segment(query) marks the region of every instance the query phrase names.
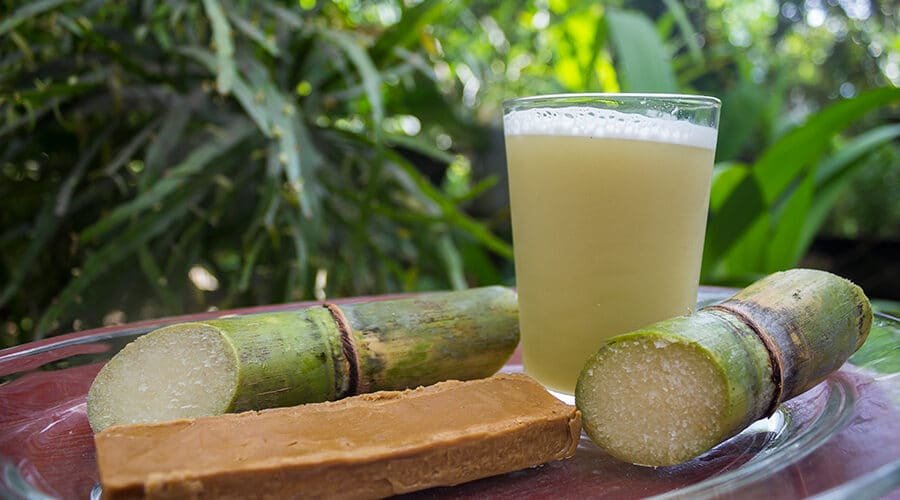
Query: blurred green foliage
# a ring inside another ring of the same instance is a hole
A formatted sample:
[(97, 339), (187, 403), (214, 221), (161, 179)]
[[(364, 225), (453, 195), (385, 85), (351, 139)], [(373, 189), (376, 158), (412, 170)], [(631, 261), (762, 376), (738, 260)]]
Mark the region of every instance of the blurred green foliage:
[[(822, 227), (859, 237), (900, 238), (897, 197), (900, 54), (896, 9), (866, 1), (689, 0), (643, 1), (530, 0), (522, 2), (360, 1), (149, 0), (125, 2), (42, 0), (26, 3), (7, 0), (0, 5), (0, 195), (6, 201), (0, 219), (0, 346), (109, 322), (206, 309), (347, 295), (513, 282), (499, 120), (502, 100), (528, 94), (580, 91), (694, 92), (721, 96), (723, 109), (703, 274), (707, 283), (742, 284), (771, 271), (796, 265)], [(878, 186), (877, 192), (860, 192), (859, 186)]]

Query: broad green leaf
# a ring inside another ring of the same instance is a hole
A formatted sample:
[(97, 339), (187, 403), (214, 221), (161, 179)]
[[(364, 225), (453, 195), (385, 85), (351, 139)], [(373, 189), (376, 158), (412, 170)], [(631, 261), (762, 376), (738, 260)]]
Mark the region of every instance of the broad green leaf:
[(218, 91), (223, 94), (228, 94), (231, 90), (235, 75), (234, 52), (231, 29), (221, 5), (218, 0), (203, 0), (203, 5), (212, 27), (216, 53), (217, 87)]
[(815, 173), (811, 169), (796, 186), (782, 203), (773, 218), (769, 236), (766, 243), (764, 267), (758, 270), (764, 273), (780, 271), (796, 266), (802, 256), (802, 250), (799, 237), (813, 201), (815, 186)]
[(803, 253), (808, 249), (836, 201), (849, 185), (855, 175), (865, 164), (863, 160), (881, 147), (900, 138), (900, 124), (882, 126), (861, 134), (842, 146), (835, 154), (820, 164), (816, 171), (816, 195), (799, 237), (799, 247)]
[(833, 136), (870, 110), (900, 99), (900, 88), (883, 88), (864, 93), (856, 98), (840, 102), (810, 117), (805, 124), (783, 136), (765, 151), (753, 167), (753, 175), (745, 178), (710, 219), (707, 229), (704, 259), (712, 265), (721, 258), (750, 226), (781, 197), (796, 177), (827, 148)]
[(671, 56), (657, 33), (653, 24), (645, 15), (639, 12), (610, 8), (605, 12), (610, 38), (616, 58), (616, 65), (620, 78), (622, 89), (629, 92), (674, 92), (678, 90), (672, 67)]
[(284, 174), (300, 205), (304, 218), (310, 218), (317, 211), (318, 197), (317, 193), (309, 188), (306, 179), (311, 177), (314, 170), (321, 162), (314, 145), (308, 136), (300, 107), (295, 104), (293, 99), (279, 89), (263, 66), (247, 60), (247, 76), (251, 86), (264, 102), (267, 115), (272, 124), (272, 134), (278, 145), (277, 164), (271, 166)]
[(727, 162), (729, 163), (725, 163), (717, 164), (714, 169), (711, 181), (710, 204), (710, 212), (716, 213), (738, 185), (751, 173), (750, 167), (744, 164)]
[(767, 212), (756, 218), (752, 225), (740, 235), (736, 243), (719, 259), (711, 263), (708, 269), (704, 270), (701, 280), (705, 283), (732, 286), (745, 286), (761, 277), (759, 270), (763, 268), (765, 261), (765, 251), (770, 234), (771, 218)]
[(716, 202), (716, 211), (710, 213), (706, 231), (703, 258), (703, 264), (704, 274), (711, 271), (717, 263), (741, 238), (748, 229), (762, 216), (766, 215), (768, 207), (763, 198), (763, 194), (751, 172), (735, 183), (735, 178), (740, 174), (730, 173), (721, 181), (723, 186), (727, 187), (728, 196), (724, 196), (715, 191), (726, 188), (714, 186), (710, 198)]
[(15, 28), (22, 23), (31, 18), (53, 9), (63, 4), (72, 2), (74, 0), (38, 0), (34, 1), (26, 2), (0, 22), (0, 36), (4, 35)]
[(848, 168), (857, 160), (876, 149), (900, 136), (900, 123), (899, 124), (885, 125), (866, 131), (844, 144), (831, 156), (823, 161), (816, 170), (816, 182), (817, 188), (822, 188), (846, 175)]
[(841, 101), (808, 118), (804, 124), (783, 136), (766, 150), (754, 166), (754, 172), (767, 203), (771, 203), (780, 197), (784, 190), (804, 168), (812, 163), (827, 149), (833, 136), (870, 111), (893, 102), (900, 102), (900, 88), (886, 87), (864, 93), (855, 98)]

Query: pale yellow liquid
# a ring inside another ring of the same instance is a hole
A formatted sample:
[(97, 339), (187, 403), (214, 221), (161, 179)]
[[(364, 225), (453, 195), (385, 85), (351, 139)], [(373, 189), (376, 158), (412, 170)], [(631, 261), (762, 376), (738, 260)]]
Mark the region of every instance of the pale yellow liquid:
[(670, 317), (690, 313), (695, 304), (703, 244), (714, 150), (703, 148), (647, 141), (570, 136), (512, 135), (506, 138), (512, 209), (513, 237), (525, 371), (552, 390), (572, 394), (579, 374), (586, 361), (607, 338)]

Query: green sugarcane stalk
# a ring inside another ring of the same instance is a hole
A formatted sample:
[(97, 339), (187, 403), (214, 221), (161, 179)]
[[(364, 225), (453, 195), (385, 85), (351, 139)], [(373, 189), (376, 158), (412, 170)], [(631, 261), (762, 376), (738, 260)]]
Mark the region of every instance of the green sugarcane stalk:
[(798, 269), (769, 275), (721, 303), (701, 309), (693, 315), (674, 318), (610, 339), (584, 367), (576, 387), (576, 402), (583, 415), (584, 428), (593, 441), (615, 457), (634, 463), (654, 466), (679, 464), (699, 455), (749, 426), (754, 421), (772, 415), (781, 403), (813, 387), (838, 368), (864, 343), (872, 323), (872, 309), (862, 290), (849, 281), (822, 271)]
[(88, 393), (87, 407), (90, 424), (97, 433), (110, 425), (168, 420), (333, 400), (363, 392), (403, 389), (450, 379), (464, 380), (487, 377), (501, 368), (519, 342), (516, 292), (502, 287), (487, 287), (463, 291), (425, 294), (410, 298), (339, 305), (331, 304), (285, 312), (263, 313), (167, 326), (142, 336), (114, 356), (97, 375)]

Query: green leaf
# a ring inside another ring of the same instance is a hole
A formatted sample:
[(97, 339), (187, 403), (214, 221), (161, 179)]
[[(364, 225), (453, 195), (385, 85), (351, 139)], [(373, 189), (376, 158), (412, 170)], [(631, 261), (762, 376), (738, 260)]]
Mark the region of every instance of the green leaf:
[(235, 98), (250, 117), (256, 124), (261, 133), (266, 137), (271, 138), (272, 136), (270, 124), (271, 120), (265, 102), (265, 97), (259, 102), (257, 98), (258, 93), (252, 88), (237, 74), (234, 77), (232, 90)]
[(168, 205), (166, 210), (152, 214), (139, 224), (134, 224), (111, 240), (97, 251), (87, 257), (79, 275), (66, 286), (52, 305), (48, 307), (40, 319), (34, 340), (40, 339), (46, 333), (53, 328), (53, 324), (77, 301), (79, 296), (87, 290), (93, 282), (116, 264), (131, 256), (150, 240), (164, 231), (175, 221), (182, 217), (195, 202), (199, 195), (193, 194)]
[(31, 18), (53, 9), (63, 4), (72, 2), (74, 0), (37, 0), (35, 1), (26, 2), (10, 15), (0, 22), (0, 36), (4, 35), (15, 28), (22, 23)]
[(766, 252), (766, 247), (770, 233), (771, 219), (769, 213), (765, 213), (756, 218), (752, 225), (739, 236), (736, 242), (721, 258), (711, 262), (711, 266), (704, 270), (703, 281), (705, 283), (732, 286), (744, 286), (756, 280), (763, 275), (758, 271), (764, 267)]
[(317, 210), (318, 194), (315, 189), (311, 189), (308, 180), (313, 178), (314, 171), (321, 163), (321, 159), (313, 141), (309, 137), (302, 111), (290, 95), (282, 92), (272, 80), (268, 71), (261, 65), (249, 60), (245, 64), (248, 79), (253, 89), (264, 98), (268, 118), (272, 124), (272, 135), (276, 138), (278, 145), (277, 164), (270, 163), (270, 167), (284, 173), (299, 202), (304, 218), (310, 219)]
[[(245, 111), (256, 124), (262, 134), (267, 137), (272, 137), (271, 128), (274, 120), (269, 114), (269, 108), (266, 103), (271, 99), (266, 92), (273, 86), (269, 85), (264, 89), (253, 87), (244, 80), (237, 71), (232, 78), (232, 91), (235, 98)], [(216, 72), (217, 64), (213, 55), (203, 48), (197, 47), (184, 47), (178, 49), (178, 52), (196, 60), (205, 66), (212, 72)], [(265, 75), (264, 70), (260, 74)]]
[(81, 180), (88, 166), (94, 159), (101, 147), (109, 138), (115, 129), (115, 122), (98, 135), (85, 152), (78, 160), (63, 183), (57, 195), (54, 212), (57, 217), (62, 217), (68, 210), (74, 189)]
[(855, 175), (865, 164), (864, 160), (881, 147), (900, 138), (900, 124), (881, 126), (861, 134), (842, 146), (834, 155), (822, 162), (816, 170), (816, 195), (799, 237), (799, 246), (802, 252), (806, 251), (824, 222), (834, 204), (849, 185)]
[(678, 90), (672, 67), (671, 57), (649, 18), (640, 12), (609, 8), (605, 14), (611, 41), (616, 57), (616, 64), (622, 89), (629, 92), (674, 92)]
[(463, 213), (447, 198), (418, 170), (397, 154), (389, 151), (387, 155), (392, 160), (387, 165), (398, 170), (414, 184), (418, 191), (437, 206), (445, 221), (455, 227), (468, 234), (498, 255), (511, 260), (513, 256), (512, 248), (509, 244), (496, 236), (482, 224)]
[(770, 203), (779, 198), (784, 190), (802, 170), (813, 162), (829, 147), (832, 137), (868, 112), (890, 103), (900, 101), (900, 88), (886, 87), (864, 93), (855, 98), (841, 101), (812, 116), (801, 126), (784, 135), (763, 153), (754, 166), (754, 173), (767, 202)]
[(766, 273), (784, 270), (796, 266), (802, 256), (803, 249), (800, 244), (800, 235), (813, 201), (815, 186), (815, 172), (811, 169), (782, 203), (772, 220), (765, 251), (766, 255), (764, 265), (759, 271)]
[(218, 91), (223, 94), (228, 94), (231, 90), (235, 75), (234, 52), (231, 29), (220, 3), (216, 0), (203, 0), (203, 5), (212, 27), (216, 53), (217, 85)]
[(467, 284), (463, 267), (463, 262), (459, 251), (449, 233), (445, 232), (438, 238), (438, 253), (444, 265), (452, 289), (457, 290), (461, 290), (467, 288)]
[(677, 0), (664, 0), (665, 5), (672, 15), (687, 46), (692, 59), (697, 63), (703, 63), (704, 59), (702, 51), (696, 37), (697, 32), (694, 28), (681, 2)]
[(250, 135), (253, 129), (249, 123), (242, 121), (237, 123), (216, 139), (205, 143), (198, 147), (182, 162), (171, 170), (168, 175), (158, 181), (145, 192), (129, 202), (118, 206), (106, 216), (82, 231), (81, 238), (86, 241), (96, 240), (133, 216), (163, 201), (167, 196), (179, 190), (188, 178), (199, 173), (211, 162), (225, 153)]
[(237, 291), (244, 292), (249, 288), (250, 281), (253, 275), (253, 271), (257, 260), (265, 242), (265, 238), (264, 234), (259, 234), (254, 240), (249, 250), (245, 256), (240, 276), (237, 287)]
[(291, 27), (297, 29), (305, 28), (305, 23), (302, 17), (292, 10), (281, 6), (270, 0), (266, 0), (256, 3), (260, 4), (265, 10), (272, 14), (278, 19), (284, 22)]
[(303, 231), (304, 225), (296, 218), (292, 212), (287, 212), (288, 226), (288, 231), (290, 235), (294, 250), (294, 262), (292, 263), (298, 270), (296, 281), (301, 284), (306, 282), (307, 275), (307, 271), (309, 264), (309, 253), (307, 241)]
[(440, 149), (436, 146), (428, 139), (420, 135), (412, 137), (398, 134), (386, 134), (385, 139), (386, 143), (391, 146), (401, 146), (408, 149), (431, 158), (437, 161), (448, 164), (454, 161), (455, 157), (452, 153)]
[(710, 211), (715, 214), (732, 193), (732, 192), (751, 172), (750, 167), (741, 163), (728, 162), (715, 165), (712, 176), (711, 182), (710, 205)]
[(716, 210), (710, 213), (707, 225), (703, 256), (703, 276), (710, 276), (719, 261), (761, 217), (767, 214), (768, 206), (764, 201), (762, 192), (750, 170), (743, 169), (739, 170), (730, 170), (723, 174), (722, 180), (713, 184), (711, 194), (711, 204)]
[(361, 79), (372, 110), (373, 125), (376, 136), (380, 136), (384, 114), (384, 107), (380, 89), (381, 83), (381, 77), (374, 63), (365, 48), (354, 38), (343, 32), (335, 30), (320, 28), (319, 32), (325, 38), (331, 41), (344, 51), (356, 69)]
[(138, 180), (138, 192), (145, 192), (158, 177), (163, 168), (167, 167), (167, 161), (177, 148), (179, 141), (184, 140), (184, 133), (193, 111), (193, 99), (189, 98), (179, 101), (167, 111), (163, 118), (158, 134), (150, 142), (145, 152), (144, 159), (145, 168)]
[(834, 135), (871, 110), (900, 99), (900, 88), (881, 88), (862, 94), (856, 98), (839, 102), (810, 117), (805, 124), (783, 136), (765, 151), (753, 167), (753, 175), (745, 178), (733, 189), (733, 193), (711, 217), (707, 226), (704, 260), (709, 262), (704, 267), (708, 269), (730, 249), (747, 229), (783, 196), (785, 191), (803, 170), (825, 151)]
[(272, 56), (277, 57), (280, 55), (279, 50), (274, 41), (275, 40), (264, 33), (255, 25), (251, 22), (239, 16), (233, 7), (228, 10), (228, 17), (236, 28), (249, 38), (255, 42)]
[(885, 125), (867, 131), (857, 136), (847, 143), (842, 145), (839, 150), (820, 164), (816, 171), (816, 184), (819, 189), (823, 188), (832, 183), (844, 180), (848, 170), (856, 161), (885, 144), (890, 142), (900, 136), (900, 123), (899, 124)]
[(601, 21), (597, 22), (593, 41), (590, 47), (590, 57), (583, 69), (583, 75), (582, 80), (584, 89), (590, 89), (595, 84), (597, 89), (603, 85), (599, 80), (598, 73), (598, 60), (608, 37), (607, 23)]
[(417, 40), (425, 27), (443, 14), (446, 15), (447, 7), (454, 8), (453, 2), (445, 2), (441, 0), (425, 0), (413, 7), (404, 9), (400, 21), (389, 27), (381, 34), (373, 46), (371, 51), (372, 59), (381, 65), (392, 56), (397, 49), (407, 47)]

